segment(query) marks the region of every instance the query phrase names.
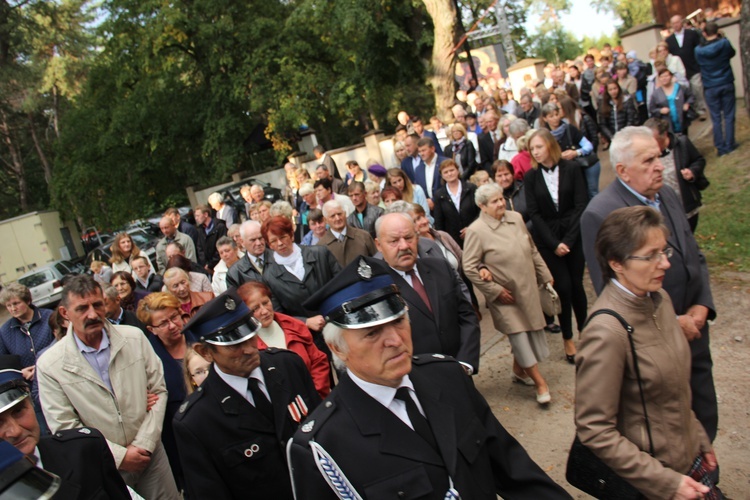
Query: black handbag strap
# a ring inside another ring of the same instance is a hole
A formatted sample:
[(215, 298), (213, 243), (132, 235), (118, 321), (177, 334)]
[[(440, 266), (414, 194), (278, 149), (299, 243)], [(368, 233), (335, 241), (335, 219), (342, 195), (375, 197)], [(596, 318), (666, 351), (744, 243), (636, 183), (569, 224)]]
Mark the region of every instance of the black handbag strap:
[(654, 457), (654, 450), (650, 424), (647, 412), (644, 392), (634, 341), (632, 336), (634, 329), (620, 314), (613, 310), (609, 309), (600, 309), (595, 311), (589, 316), (584, 324), (584, 328), (596, 316), (604, 314), (610, 315), (616, 318), (626, 330), (632, 354), (634, 367), (637, 379), (644, 416), (645, 423), (649, 440), (649, 454)]

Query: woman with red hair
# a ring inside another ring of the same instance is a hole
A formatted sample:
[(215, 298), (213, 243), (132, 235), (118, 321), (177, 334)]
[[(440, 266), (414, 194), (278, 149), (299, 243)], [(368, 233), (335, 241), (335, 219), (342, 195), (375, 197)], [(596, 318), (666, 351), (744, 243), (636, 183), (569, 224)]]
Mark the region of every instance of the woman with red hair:
[(322, 399), (330, 393), (330, 367), (327, 356), (315, 346), (311, 332), (302, 322), (290, 316), (276, 312), (273, 307), (271, 290), (263, 283), (251, 281), (244, 284), (236, 290), (262, 327), (258, 331), (258, 349), (263, 350), (272, 347), (291, 350), (301, 357), (312, 377), (315, 387)]

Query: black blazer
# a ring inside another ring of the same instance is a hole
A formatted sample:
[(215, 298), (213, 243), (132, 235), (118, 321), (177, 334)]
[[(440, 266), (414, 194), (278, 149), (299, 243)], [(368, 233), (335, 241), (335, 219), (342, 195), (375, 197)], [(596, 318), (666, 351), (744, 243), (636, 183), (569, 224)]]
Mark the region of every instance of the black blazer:
[(485, 131), (478, 136), (478, 147), (481, 160), (481, 167), (489, 173), (492, 178), (491, 166), (495, 159), (497, 159), (495, 155), (495, 144), (489, 131)]
[(532, 236), (537, 247), (544, 247), (554, 251), (560, 243), (564, 243), (571, 249), (580, 242), (580, 219), (588, 201), (587, 188), (580, 167), (575, 163), (560, 159), (558, 166), (560, 170), (559, 177), (558, 202), (559, 208), (555, 207), (540, 167), (527, 172), (524, 178), (524, 188), (526, 196), (527, 212), (534, 228)]
[(414, 356), (410, 379), (438, 444), (439, 451), (435, 450), (383, 405), (367, 394), (346, 375), (294, 436), (288, 453), (298, 500), (334, 500), (338, 498), (320, 472), (311, 452), (310, 441), (314, 440), (331, 456), (356, 491), (365, 499), (383, 499), (402, 498), (442, 500), (448, 489), (448, 477), (452, 478), (456, 489), (464, 499), (495, 500), (498, 495), (510, 499), (566, 499), (571, 498), (561, 487), (555, 484), (499, 422), (472, 382), (453, 359), (428, 355)]
[(695, 48), (701, 45), (702, 37), (698, 31), (685, 27), (682, 47), (680, 47), (674, 34), (670, 35), (666, 40), (670, 54), (672, 54), (680, 57), (686, 69), (686, 77), (689, 79), (694, 75), (700, 72), (700, 67), (695, 57)]
[(59, 476), (61, 480), (61, 487), (52, 498), (56, 500), (67, 500), (71, 499), (84, 500), (127, 500), (131, 498), (124, 481), (117, 469), (112, 454), (104, 437), (96, 428), (82, 428), (59, 431), (52, 436), (41, 436), (38, 446), (43, 468)]
[(310, 413), (319, 404), (320, 399), (302, 359), (291, 351), (270, 348), (260, 352), (261, 368), (273, 407), (275, 422), (270, 422), (249, 402), (221, 379), (212, 364), (210, 373), (200, 387), (186, 399), (175, 416), (173, 426), (186, 481), (186, 497), (193, 499), (215, 498), (224, 500), (251, 498), (293, 500), (284, 447), (299, 425), (291, 417), (289, 407), (299, 396)]
[[(453, 142), (446, 146), (444, 153), (445, 157), (454, 159), (458, 164), (459, 162), (463, 171), (462, 179), (466, 181), (473, 175), (477, 168), (476, 157), (476, 150), (472, 142), (466, 139), (463, 146), (457, 155), (454, 153), (453, 146)], [(457, 160), (457, 156), (461, 159)]]
[(206, 233), (205, 228), (201, 227), (196, 228), (203, 254), (203, 261), (199, 261), (200, 265), (208, 266), (209, 269), (213, 269), (218, 263), (220, 259), (216, 244), (220, 238), (227, 235), (227, 226), (223, 220), (214, 217), (212, 221), (214, 225), (210, 232)]
[(434, 205), (433, 211), (434, 225), (436, 229), (446, 231), (462, 248), (463, 242), (460, 233), (463, 228), (467, 227), (478, 217), (480, 210), (474, 200), (474, 196), (476, 189), (475, 185), (461, 180), (462, 191), (459, 206), (460, 210), (457, 210), (450, 196), (447, 186), (441, 187), (435, 194), (433, 199)]
[(318, 312), (306, 309), (302, 304), (311, 296), (342, 270), (335, 257), (327, 248), (320, 246), (301, 246), (301, 250), (304, 261), (305, 275), (302, 282), (282, 265), (276, 263), (272, 257), (267, 261), (262, 278), (272, 292), (272, 300), (275, 311), (296, 317), (304, 322), (308, 318), (318, 314)]
[(392, 276), (409, 308), (414, 353), (440, 353), (452, 356), (458, 360), (470, 364), (474, 369), (474, 373), (478, 373), (479, 365), (480, 331), (478, 319), (470, 302), (462, 287), (462, 283), (458, 275), (444, 258), (421, 258), (417, 259), (417, 269), (427, 293), (433, 311), (430, 311), (415, 290), (395, 271), (385, 264), (387, 270)]
[[(228, 288), (237, 288), (246, 282), (251, 281), (264, 282), (264, 278), (257, 270), (250, 260), (249, 252), (243, 257), (231, 266), (227, 273), (226, 282)], [(267, 267), (268, 263), (273, 259), (273, 253), (270, 249), (266, 248), (263, 255), (263, 259)]]

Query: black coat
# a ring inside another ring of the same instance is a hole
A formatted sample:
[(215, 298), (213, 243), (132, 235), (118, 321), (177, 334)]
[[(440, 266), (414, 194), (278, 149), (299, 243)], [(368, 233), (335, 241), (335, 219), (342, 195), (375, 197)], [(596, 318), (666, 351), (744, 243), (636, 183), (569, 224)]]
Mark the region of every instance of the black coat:
[(197, 230), (203, 255), (203, 261), (198, 260), (201, 265), (206, 266), (210, 269), (214, 268), (220, 259), (216, 244), (220, 238), (227, 235), (227, 227), (224, 221), (216, 217), (212, 219), (213, 227), (207, 234), (204, 227), (198, 227)]
[(700, 67), (695, 57), (695, 48), (701, 45), (702, 37), (698, 31), (685, 27), (682, 47), (680, 47), (674, 34), (670, 35), (666, 40), (670, 54), (679, 56), (685, 67), (687, 79), (700, 72)]
[(118, 324), (123, 325), (132, 326), (138, 328), (144, 332), (144, 334), (148, 334), (147, 330), (146, 325), (139, 320), (134, 312), (130, 311), (123, 310), (123, 314), (121, 320)]
[[(497, 159), (495, 144), (489, 131), (485, 131), (477, 137), (479, 153), (481, 160), (481, 168), (487, 171), (492, 178), (491, 164)], [(497, 131), (499, 137), (499, 130), (498, 132)]]
[(571, 249), (580, 242), (580, 219), (588, 201), (586, 185), (580, 167), (575, 163), (560, 159), (558, 166), (560, 170), (558, 196), (559, 209), (555, 207), (542, 173), (541, 168), (528, 171), (524, 178), (528, 216), (533, 225), (533, 239), (537, 247), (543, 247), (554, 251), (560, 243), (564, 243)]
[(462, 286), (462, 281), (457, 273), (444, 258), (421, 258), (417, 259), (417, 269), (427, 293), (433, 311), (430, 311), (415, 290), (395, 271), (388, 266), (388, 271), (392, 276), (409, 308), (414, 353), (440, 353), (452, 356), (458, 360), (471, 365), (477, 374), (479, 368), (480, 338), (481, 333), (477, 316)]
[[(232, 265), (227, 273), (226, 282), (228, 288), (236, 288), (249, 281), (264, 282), (263, 276), (257, 270), (250, 260), (249, 252), (246, 255)], [(263, 255), (263, 259), (266, 264), (272, 260), (273, 253), (270, 249), (266, 249)]]
[(149, 292), (161, 292), (164, 285), (163, 278), (159, 275), (154, 273), (149, 276), (147, 281), (147, 285), (145, 288), (138, 279), (135, 279), (136, 286), (136, 290), (144, 291)]
[[(705, 176), (704, 171), (706, 164), (706, 160), (698, 151), (690, 140), (684, 135), (675, 136), (670, 133), (670, 146), (673, 150), (676, 174), (679, 184), (684, 209), (686, 214), (702, 206), (702, 196), (700, 191), (704, 189), (708, 186), (708, 181)], [(686, 168), (690, 170), (694, 177), (693, 181), (686, 181), (679, 171)]]
[(324, 448), (338, 465), (355, 490), (366, 500), (400, 498), (442, 500), (448, 488), (448, 477), (452, 478), (455, 488), (464, 499), (495, 500), (497, 494), (507, 499), (566, 499), (571, 498), (560, 486), (556, 485), (528, 455), (521, 445), (503, 428), (471, 380), (453, 359), (439, 357), (415, 356), (410, 377), (417, 396), (438, 443), (439, 454), (389, 410), (365, 392), (347, 375), (295, 434), (289, 453), (298, 500), (333, 500), (337, 497), (319, 471), (308, 444), (313, 440)]
[(453, 239), (462, 247), (464, 243), (460, 233), (462, 229), (469, 226), (478, 217), (480, 210), (474, 201), (475, 185), (461, 180), (461, 195), (459, 205), (460, 210), (457, 210), (445, 185), (435, 192), (433, 198), (434, 206), (433, 211), (434, 225), (437, 230), (442, 230), (450, 234)]
[(376, 236), (374, 228), (376, 220), (384, 213), (383, 209), (377, 206), (367, 203), (366, 207), (363, 213), (363, 223), (360, 223), (356, 209), (347, 219), (347, 224), (353, 227), (364, 230), (369, 232), (374, 239)]
[(124, 481), (118, 471), (108, 444), (104, 437), (96, 428), (82, 428), (59, 431), (52, 436), (41, 436), (38, 446), (42, 468), (59, 476), (61, 480), (61, 487), (52, 498), (56, 500), (68, 500), (72, 499), (83, 500), (127, 500), (131, 498)]
[(463, 145), (457, 155), (453, 148), (453, 142), (447, 145), (444, 151), (444, 156), (452, 159), (461, 165), (463, 170), (462, 179), (468, 181), (477, 169), (476, 154), (476, 150), (472, 142), (465, 138)]
[(213, 367), (203, 384), (183, 403), (173, 421), (173, 427), (185, 476), (187, 496), (192, 499), (270, 499), (291, 500), (292, 496), (285, 452), (286, 443), (299, 425), (291, 417), (288, 407), (299, 395), (311, 413), (320, 401), (311, 378), (301, 358), (290, 351), (270, 348), (260, 353), (261, 366), (274, 411), (275, 422), (271, 423), (249, 402), (221, 379)]
[(333, 254), (327, 248), (320, 246), (302, 246), (301, 250), (304, 261), (305, 274), (303, 282), (294, 276), (283, 266), (276, 263), (272, 257), (267, 262), (263, 275), (263, 279), (272, 292), (272, 300), (275, 311), (296, 317), (304, 322), (308, 318), (318, 314), (318, 311), (310, 311), (302, 306), (305, 301), (342, 270)]
[(598, 109), (598, 122), (601, 134), (610, 142), (616, 133), (620, 130), (628, 126), (634, 126), (638, 124), (638, 114), (634, 97), (625, 98), (622, 105), (622, 109), (618, 111), (614, 105), (610, 107), (610, 112), (607, 117), (603, 112), (601, 103)]

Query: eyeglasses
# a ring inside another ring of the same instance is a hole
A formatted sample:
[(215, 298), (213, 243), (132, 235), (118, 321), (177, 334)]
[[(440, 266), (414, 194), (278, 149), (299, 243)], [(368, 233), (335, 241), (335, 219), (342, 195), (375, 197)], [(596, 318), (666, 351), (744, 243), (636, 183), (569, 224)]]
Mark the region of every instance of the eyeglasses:
[(673, 255), (674, 251), (672, 247), (668, 247), (664, 250), (655, 252), (650, 255), (646, 256), (638, 256), (632, 255), (627, 257), (628, 260), (636, 260), (643, 261), (651, 263), (656, 263), (660, 261), (662, 257), (666, 257), (666, 259), (670, 259)]
[(178, 328), (182, 328), (181, 314), (177, 313), (157, 325), (152, 325), (152, 328), (156, 329), (160, 329), (167, 328), (170, 323)]
[(208, 374), (209, 372), (209, 368), (201, 368), (203, 369), (199, 369), (194, 372), (191, 373), (191, 376), (194, 377), (204, 376)]

